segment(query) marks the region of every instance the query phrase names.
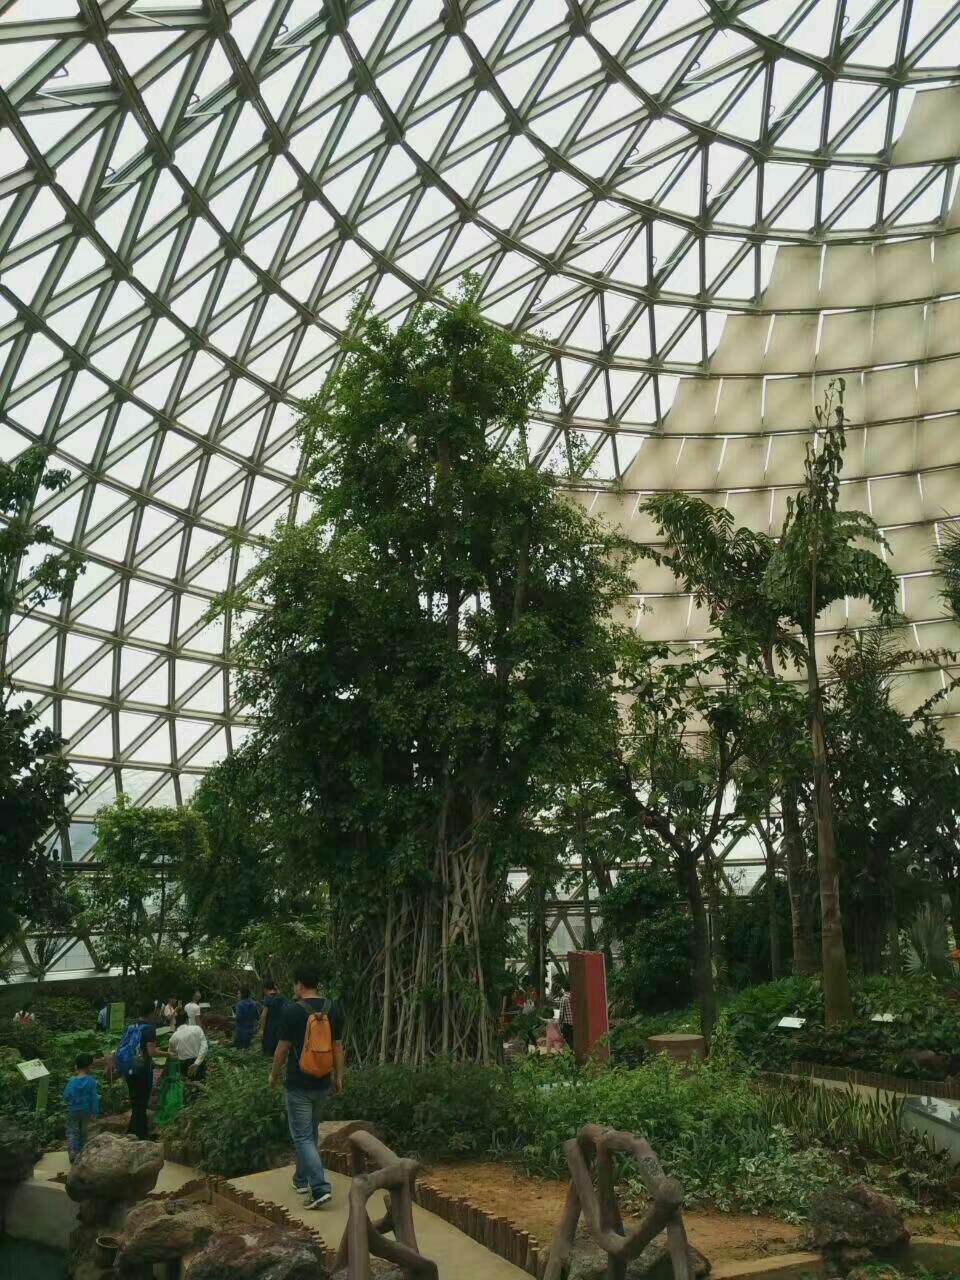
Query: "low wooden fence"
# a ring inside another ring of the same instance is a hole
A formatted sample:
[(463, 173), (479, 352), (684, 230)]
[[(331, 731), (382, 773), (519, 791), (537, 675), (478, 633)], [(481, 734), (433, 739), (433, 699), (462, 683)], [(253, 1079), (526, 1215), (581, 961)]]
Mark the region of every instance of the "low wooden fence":
[(876, 1088), (910, 1096), (930, 1096), (950, 1100), (960, 1100), (960, 1081), (955, 1079), (947, 1080), (915, 1079), (844, 1067), (837, 1067), (805, 1061), (793, 1061), (791, 1069), (794, 1075)]

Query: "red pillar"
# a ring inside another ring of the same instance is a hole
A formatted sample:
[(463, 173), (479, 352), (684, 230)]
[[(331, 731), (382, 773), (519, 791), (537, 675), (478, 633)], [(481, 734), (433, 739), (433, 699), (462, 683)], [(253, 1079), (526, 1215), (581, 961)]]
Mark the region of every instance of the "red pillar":
[(608, 1047), (605, 1042), (597, 1043), (607, 1034), (608, 1026), (604, 956), (602, 952), (570, 952), (567, 957), (569, 969), (574, 1022), (574, 1050), (577, 1061), (582, 1063), (591, 1056), (603, 1062), (608, 1059)]

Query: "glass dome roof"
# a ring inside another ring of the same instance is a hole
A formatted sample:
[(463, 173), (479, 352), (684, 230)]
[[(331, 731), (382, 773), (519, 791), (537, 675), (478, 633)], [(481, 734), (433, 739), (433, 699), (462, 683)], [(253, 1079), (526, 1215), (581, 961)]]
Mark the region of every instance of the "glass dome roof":
[[(38, 439), (73, 477), (64, 492), (37, 500), (35, 516), (88, 560), (71, 600), (0, 630), (3, 668), (64, 735), (84, 784), (65, 854), (79, 859), (90, 845), (90, 816), (121, 787), (143, 803), (187, 799), (203, 770), (242, 739), (243, 713), (231, 700), (227, 658), (233, 622), (207, 622), (208, 605), (252, 560), (248, 538), (298, 508), (297, 404), (323, 386), (357, 291), (390, 318), (473, 270), (489, 318), (540, 343), (556, 386), (526, 441), (536, 464), (566, 450), (571, 429), (589, 445), (577, 495), (642, 538), (652, 536), (636, 511), (643, 491), (685, 486), (731, 507), (741, 522), (775, 530), (799, 475), (811, 408), (828, 374), (845, 371), (852, 424), (848, 497), (887, 528), (905, 616), (918, 647), (960, 640), (943, 617), (929, 563), (941, 520), (958, 513), (960, 377), (960, 83), (957, 0), (314, 0), (0, 0), (0, 451), (11, 458)], [(668, 639), (702, 638), (706, 622), (659, 568), (643, 565), (644, 630)], [(914, 701), (944, 677), (932, 670), (910, 677)], [(825, 627), (860, 620), (852, 600)]]

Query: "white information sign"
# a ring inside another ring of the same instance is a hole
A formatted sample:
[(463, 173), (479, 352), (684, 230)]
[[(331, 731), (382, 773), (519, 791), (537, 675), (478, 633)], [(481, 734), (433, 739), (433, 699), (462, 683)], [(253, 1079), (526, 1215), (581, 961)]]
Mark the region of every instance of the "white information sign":
[(49, 1076), (50, 1072), (42, 1061), (38, 1059), (22, 1061), (16, 1064), (17, 1069), (26, 1081), (37, 1081)]

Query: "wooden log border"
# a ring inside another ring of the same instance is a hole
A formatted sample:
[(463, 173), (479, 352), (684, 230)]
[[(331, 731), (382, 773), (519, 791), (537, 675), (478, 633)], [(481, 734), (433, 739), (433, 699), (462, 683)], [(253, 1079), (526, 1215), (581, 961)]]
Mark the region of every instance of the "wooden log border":
[(238, 1188), (224, 1179), (214, 1175), (202, 1175), (169, 1192), (155, 1193), (146, 1198), (169, 1201), (184, 1200), (212, 1204), (218, 1200), (226, 1203), (239, 1219), (265, 1226), (276, 1225), (297, 1234), (311, 1237), (321, 1250), (325, 1268), (331, 1269), (337, 1252), (328, 1246), (320, 1234), (299, 1220), (291, 1217), (286, 1208), (271, 1201), (260, 1199), (247, 1190)]
[[(465, 1198), (453, 1196), (428, 1183), (418, 1181), (415, 1186), (415, 1202), (422, 1208), (461, 1231), (476, 1242), (533, 1277), (540, 1275), (549, 1247), (505, 1217), (495, 1214)], [(335, 1145), (326, 1144), (320, 1148), (325, 1166), (350, 1178), (357, 1172), (349, 1151)]]
[(910, 1096), (931, 1096), (949, 1100), (960, 1100), (960, 1082), (925, 1079), (908, 1078), (844, 1067), (838, 1067), (798, 1060), (793, 1062), (791, 1069), (794, 1075), (882, 1089)]

